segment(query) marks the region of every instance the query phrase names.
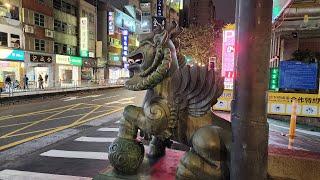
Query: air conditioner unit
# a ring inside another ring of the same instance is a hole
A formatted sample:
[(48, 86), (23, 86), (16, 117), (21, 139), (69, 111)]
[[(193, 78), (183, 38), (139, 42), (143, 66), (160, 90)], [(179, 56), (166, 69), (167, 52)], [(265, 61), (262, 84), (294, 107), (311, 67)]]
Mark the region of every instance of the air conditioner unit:
[(53, 38), (54, 36), (54, 32), (48, 29), (45, 29), (45, 36), (48, 37)]
[(26, 33), (32, 33), (33, 35), (34, 31), (34, 27), (33, 26), (25, 25), (24, 29)]

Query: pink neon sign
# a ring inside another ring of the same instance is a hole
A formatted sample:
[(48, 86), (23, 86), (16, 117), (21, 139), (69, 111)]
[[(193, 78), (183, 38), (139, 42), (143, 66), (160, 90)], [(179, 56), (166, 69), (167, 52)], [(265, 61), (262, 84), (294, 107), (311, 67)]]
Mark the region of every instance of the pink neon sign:
[(235, 76), (234, 70), (235, 52), (235, 30), (224, 30), (223, 35), (223, 39), (222, 58), (222, 76), (225, 77), (225, 83), (224, 81), (225, 89), (233, 89), (233, 80)]

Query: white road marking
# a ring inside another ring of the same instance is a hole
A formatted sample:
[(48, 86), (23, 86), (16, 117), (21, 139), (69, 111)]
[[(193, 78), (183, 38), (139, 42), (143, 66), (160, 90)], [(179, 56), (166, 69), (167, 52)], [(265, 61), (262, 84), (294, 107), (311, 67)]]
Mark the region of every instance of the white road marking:
[(76, 96), (63, 98), (61, 100), (66, 102), (76, 100), (88, 98), (93, 98), (98, 97), (103, 95), (101, 94), (99, 95), (93, 95), (81, 97)]
[(88, 142), (112, 142), (117, 138), (111, 138), (95, 137), (80, 137), (76, 139), (75, 140), (75, 141)]
[(0, 171), (0, 179), (3, 180), (44, 180), (90, 180), (93, 178), (85, 177), (74, 176), (64, 175), (53, 174), (41, 173), (24, 171), (13, 170), (5, 169), (7, 170)]
[[(296, 129), (296, 131), (302, 133), (314, 136), (320, 137), (320, 133), (318, 132), (307, 131), (307, 130)], [(269, 124), (272, 126), (288, 130), (290, 129), (287, 127), (282, 126), (273, 124)]]
[(119, 130), (119, 128), (101, 128), (99, 129), (98, 130), (98, 131), (111, 132), (118, 132)]
[(101, 98), (94, 99), (91, 101), (96, 101), (104, 99), (107, 99), (115, 97), (119, 97), (119, 95), (115, 95), (117, 96), (109, 96)]
[(121, 122), (119, 121), (114, 122), (117, 124), (118, 124)]
[(43, 156), (52, 157), (70, 158), (87, 159), (105, 160), (108, 160), (108, 153), (102, 152), (96, 152), (78, 151), (74, 151), (56, 150), (52, 150), (45, 152), (39, 155)]

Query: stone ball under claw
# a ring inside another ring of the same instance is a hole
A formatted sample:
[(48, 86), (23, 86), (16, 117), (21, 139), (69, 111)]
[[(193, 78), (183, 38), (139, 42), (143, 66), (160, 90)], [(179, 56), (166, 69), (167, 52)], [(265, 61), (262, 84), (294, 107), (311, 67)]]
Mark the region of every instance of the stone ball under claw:
[(132, 140), (121, 138), (117, 138), (109, 147), (109, 153), (108, 157), (111, 164), (114, 168), (117, 173), (127, 175), (131, 175), (136, 173), (142, 162), (144, 157), (144, 148), (142, 143), (136, 140)]

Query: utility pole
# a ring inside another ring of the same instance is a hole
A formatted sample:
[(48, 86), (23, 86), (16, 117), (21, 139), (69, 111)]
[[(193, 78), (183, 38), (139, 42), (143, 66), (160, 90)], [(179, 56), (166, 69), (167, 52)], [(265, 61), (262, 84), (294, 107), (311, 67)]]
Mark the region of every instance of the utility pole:
[(271, 38), (272, 0), (237, 0), (236, 19), (236, 64), (235, 62), (236, 76), (234, 86), (232, 106), (232, 135), (233, 139), (231, 157), (231, 180), (260, 180), (267, 179), (268, 143), (268, 134), (269, 130), (267, 120), (267, 97), (269, 66), (270, 38)]

